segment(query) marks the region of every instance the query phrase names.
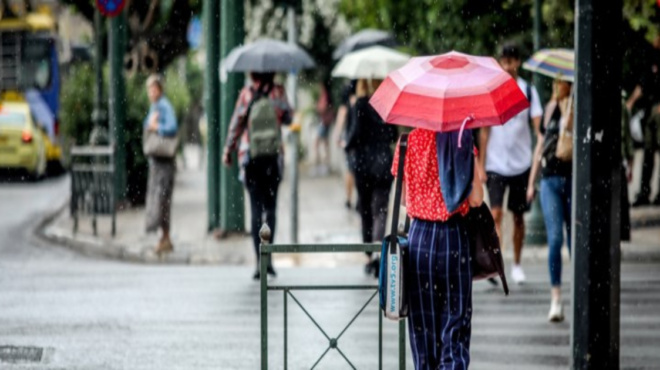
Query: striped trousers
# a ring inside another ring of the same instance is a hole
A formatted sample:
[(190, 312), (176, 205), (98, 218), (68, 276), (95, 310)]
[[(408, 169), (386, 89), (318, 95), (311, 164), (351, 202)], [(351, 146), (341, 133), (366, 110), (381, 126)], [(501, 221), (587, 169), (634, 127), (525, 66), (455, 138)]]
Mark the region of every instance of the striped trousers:
[(409, 308), (408, 324), (410, 341), (416, 370), (467, 369), (470, 361), (469, 349), (471, 333), (472, 297), (472, 273), (468, 235), (460, 215), (445, 222), (433, 222), (413, 219), (409, 233), (409, 252), (407, 276)]

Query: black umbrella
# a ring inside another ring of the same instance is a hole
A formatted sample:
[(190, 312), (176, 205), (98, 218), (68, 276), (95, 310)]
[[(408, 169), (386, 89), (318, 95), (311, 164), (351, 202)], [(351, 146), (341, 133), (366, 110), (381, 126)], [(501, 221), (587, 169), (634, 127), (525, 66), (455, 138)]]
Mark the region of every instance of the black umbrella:
[(385, 31), (373, 29), (365, 29), (349, 37), (342, 42), (333, 53), (333, 58), (336, 60), (353, 51), (372, 46), (379, 45), (389, 47), (393, 47), (397, 45), (396, 41), (390, 33)]
[(311, 57), (301, 48), (296, 45), (273, 39), (261, 39), (252, 43), (235, 48), (229, 53), (224, 62), (226, 70), (230, 72), (286, 72), (309, 68), (313, 68), (315, 64)]

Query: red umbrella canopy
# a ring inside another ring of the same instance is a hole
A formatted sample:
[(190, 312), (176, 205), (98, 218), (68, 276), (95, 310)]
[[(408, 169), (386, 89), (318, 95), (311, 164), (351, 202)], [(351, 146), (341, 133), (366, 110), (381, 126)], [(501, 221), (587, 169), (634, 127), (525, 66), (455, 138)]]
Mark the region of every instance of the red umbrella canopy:
[(498, 125), (502, 124), (530, 106), (529, 102), (514, 79), (500, 67), (492, 57), (479, 57), (453, 51), (446, 54), (413, 58), (401, 68), (389, 74), (387, 78), (380, 86), (369, 101), (386, 123), (423, 128), (438, 132), (446, 132), (469, 128)]

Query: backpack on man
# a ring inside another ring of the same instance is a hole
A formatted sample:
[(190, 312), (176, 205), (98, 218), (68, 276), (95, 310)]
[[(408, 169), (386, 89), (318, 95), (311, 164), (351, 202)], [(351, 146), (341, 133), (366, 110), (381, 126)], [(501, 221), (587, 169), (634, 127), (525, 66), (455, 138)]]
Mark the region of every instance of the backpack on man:
[(279, 154), (282, 140), (280, 127), (278, 122), (277, 115), (269, 97), (270, 89), (265, 91), (259, 90), (254, 93), (255, 94), (248, 108), (248, 112), (247, 116), (248, 122), (248, 133), (250, 157), (252, 159), (269, 156), (275, 156)]

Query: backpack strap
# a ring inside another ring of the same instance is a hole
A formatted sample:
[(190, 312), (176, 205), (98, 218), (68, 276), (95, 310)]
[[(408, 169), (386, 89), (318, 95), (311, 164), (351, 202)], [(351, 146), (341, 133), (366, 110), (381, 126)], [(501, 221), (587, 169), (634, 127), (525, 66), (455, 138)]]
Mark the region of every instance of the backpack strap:
[(528, 123), (531, 127), (532, 123), (532, 116), (531, 118), (532, 105), (533, 97), (532, 92), (532, 88), (531, 83), (527, 82), (526, 91), (527, 95), (527, 99), (530, 104), (530, 106), (528, 109)]
[[(404, 173), (404, 166), (407, 147), (408, 134), (402, 134), (399, 141), (399, 153), (396, 182), (394, 203), (392, 221), (392, 226), (390, 238), (390, 252), (395, 254), (397, 245), (399, 211), (401, 204), (402, 188)], [(406, 233), (410, 222), (408, 217), (406, 214)]]
[(245, 116), (248, 120), (253, 105), (257, 101), (263, 97), (268, 97), (274, 86), (271, 82), (270, 84), (262, 85), (257, 89), (250, 87), (250, 90), (253, 94), (249, 104), (248, 105)]

